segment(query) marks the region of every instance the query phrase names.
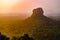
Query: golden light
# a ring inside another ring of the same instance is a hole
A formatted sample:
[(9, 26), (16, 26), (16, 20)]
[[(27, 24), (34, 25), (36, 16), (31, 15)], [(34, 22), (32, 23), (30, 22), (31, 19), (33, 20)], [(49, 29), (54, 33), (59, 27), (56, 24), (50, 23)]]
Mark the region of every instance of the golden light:
[(7, 13), (9, 13), (12, 7), (17, 4), (21, 2), (23, 0), (0, 0), (0, 14)]
[(3, 4), (8, 5), (12, 5), (17, 3), (21, 1), (19, 0), (2, 0)]

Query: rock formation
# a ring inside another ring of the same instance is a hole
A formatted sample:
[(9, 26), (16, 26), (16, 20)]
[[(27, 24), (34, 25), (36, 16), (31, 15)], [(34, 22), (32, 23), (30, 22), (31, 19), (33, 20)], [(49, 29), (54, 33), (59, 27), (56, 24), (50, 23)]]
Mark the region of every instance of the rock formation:
[(38, 9), (34, 9), (33, 12), (32, 16), (43, 16), (44, 11), (43, 10), (42, 8), (36, 8)]
[[(28, 33), (29, 32), (34, 36), (36, 40), (40, 40), (40, 37), (47, 35), (49, 33), (53, 33), (54, 32), (55, 33), (57, 29), (56, 27), (58, 26), (54, 24), (56, 23), (51, 19), (43, 15), (44, 13), (43, 9), (41, 8), (36, 8), (38, 9), (34, 9), (33, 12), (32, 16), (25, 20), (24, 26), (28, 29)], [(41, 38), (41, 40), (42, 40), (42, 39)]]

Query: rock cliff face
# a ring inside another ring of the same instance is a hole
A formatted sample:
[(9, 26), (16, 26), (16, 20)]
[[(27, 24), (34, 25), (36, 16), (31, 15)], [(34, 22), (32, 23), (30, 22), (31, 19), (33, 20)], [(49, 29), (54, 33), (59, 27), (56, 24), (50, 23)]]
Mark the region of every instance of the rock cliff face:
[(42, 8), (36, 8), (38, 9), (34, 9), (33, 12), (32, 16), (26, 19), (27, 22), (30, 22), (31, 21), (35, 23), (37, 20), (39, 24), (43, 24), (41, 23), (47, 24), (45, 23), (52, 25), (54, 25), (54, 21), (51, 19), (45, 16), (44, 17), (44, 12)]
[(43, 16), (44, 11), (43, 10), (42, 8), (36, 8), (38, 9), (34, 9), (33, 12), (32, 16)]

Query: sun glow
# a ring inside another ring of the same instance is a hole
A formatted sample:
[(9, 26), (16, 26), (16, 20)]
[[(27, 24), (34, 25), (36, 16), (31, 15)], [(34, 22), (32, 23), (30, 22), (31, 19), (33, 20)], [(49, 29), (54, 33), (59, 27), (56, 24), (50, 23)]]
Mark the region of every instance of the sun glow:
[(0, 14), (2, 14), (9, 13), (12, 7), (17, 4), (21, 2), (21, 0), (0, 0)]
[(21, 1), (19, 0), (2, 0), (2, 3), (5, 5), (12, 5), (17, 3)]

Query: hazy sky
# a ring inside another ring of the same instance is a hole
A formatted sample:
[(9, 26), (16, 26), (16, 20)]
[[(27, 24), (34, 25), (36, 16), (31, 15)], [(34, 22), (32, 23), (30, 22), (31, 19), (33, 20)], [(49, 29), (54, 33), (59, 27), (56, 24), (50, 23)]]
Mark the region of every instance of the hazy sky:
[(0, 14), (10, 14), (15, 15), (13, 14), (21, 13), (19, 14), (24, 13), (25, 14), (26, 12), (29, 16), (31, 13), (32, 9), (36, 8), (41, 7), (44, 9), (45, 13), (45, 15), (60, 15), (60, 0), (17, 0), (19, 1), (15, 0), (11, 1), (13, 0), (8, 1), (10, 0), (2, 0), (4, 1), (0, 0)]

